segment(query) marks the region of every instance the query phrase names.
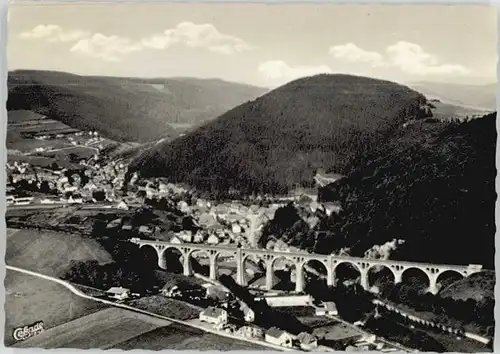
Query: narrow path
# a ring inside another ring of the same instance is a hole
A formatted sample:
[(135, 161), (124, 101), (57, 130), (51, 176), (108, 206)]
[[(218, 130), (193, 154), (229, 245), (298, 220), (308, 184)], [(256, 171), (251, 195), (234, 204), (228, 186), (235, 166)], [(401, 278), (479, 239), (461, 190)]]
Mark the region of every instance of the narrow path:
[(195, 324), (191, 322), (179, 320), (165, 316), (160, 315), (126, 305), (117, 303), (107, 300), (93, 297), (86, 294), (71, 284), (63, 280), (42, 274), (13, 266), (5, 265), (8, 270), (15, 271), (41, 278), (50, 281), (55, 282), (65, 287), (74, 294), (80, 297), (116, 307), (162, 319), (170, 322), (176, 323), (194, 328), (220, 336), (264, 346), (277, 350), (284, 351), (297, 351), (297, 349), (286, 348), (268, 343), (263, 341), (259, 341), (233, 335)]

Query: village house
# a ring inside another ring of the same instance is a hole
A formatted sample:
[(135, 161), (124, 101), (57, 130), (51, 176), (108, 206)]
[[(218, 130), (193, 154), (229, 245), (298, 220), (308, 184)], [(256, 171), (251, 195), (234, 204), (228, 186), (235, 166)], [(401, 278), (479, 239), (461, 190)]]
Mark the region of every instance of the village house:
[(316, 348), (317, 348), (318, 344), (317, 343), (317, 338), (309, 333), (305, 332), (301, 332), (297, 337), (297, 339), (299, 343), (301, 349), (308, 350), (312, 350)]
[(218, 223), (210, 225), (207, 227), (207, 231), (212, 234), (215, 234), (219, 236), (222, 234), (223, 235), (225, 230), (224, 226)]
[(227, 298), (228, 294), (222, 287), (214, 285), (210, 283), (206, 283), (201, 286), (206, 290), (205, 297), (220, 300), (224, 300)]
[(369, 347), (370, 345), (374, 345), (376, 341), (376, 335), (367, 335), (363, 336), (355, 342), (355, 346), (358, 347)]
[(263, 331), (262, 329), (258, 327), (248, 326), (241, 326), (238, 331), (238, 335), (248, 338), (259, 338), (263, 337)]
[(341, 211), (341, 207), (339, 204), (331, 202), (327, 202), (323, 203), (323, 206), (327, 215), (327, 216), (331, 216), (334, 213), (338, 213)]
[(166, 297), (172, 297), (181, 295), (181, 292), (177, 285), (167, 284), (165, 284), (161, 291), (162, 295)]
[(7, 195), (6, 198), (7, 204), (9, 205), (14, 203), (14, 196), (11, 195)]
[(152, 235), (154, 230), (153, 229), (152, 227), (145, 225), (141, 225), (139, 228), (138, 232), (142, 234), (147, 236), (151, 236)]
[(34, 199), (34, 197), (14, 197), (13, 200), (14, 204), (17, 205), (27, 205), (31, 203)]
[(79, 196), (72, 196), (71, 194), (67, 200), (68, 203), (71, 204), (81, 204), (83, 203), (83, 199)]
[(109, 222), (106, 226), (107, 229), (110, 229), (120, 227), (122, 223), (122, 218), (118, 218)]
[(240, 225), (236, 223), (233, 224), (231, 229), (234, 234), (240, 234), (242, 230)]
[(209, 307), (200, 313), (200, 320), (209, 323), (216, 325), (222, 325), (227, 323), (228, 321), (228, 316), (227, 311), (224, 310), (219, 308), (211, 307)]
[(133, 227), (132, 222), (130, 219), (125, 219), (124, 217), (122, 225), (122, 230), (127, 231), (132, 231)]
[(198, 230), (194, 236), (193, 238), (193, 242), (196, 243), (202, 243), (204, 241), (205, 237), (205, 236), (201, 230)]
[(56, 203), (56, 200), (52, 198), (45, 198), (40, 200), (41, 204), (52, 204)]
[(289, 251), (289, 247), (285, 242), (280, 239), (279, 239), (275, 242), (273, 250), (283, 252), (287, 252)]
[(255, 318), (255, 314), (253, 310), (249, 307), (245, 305), (243, 306), (242, 307), (242, 311), (244, 314), (244, 320), (247, 322), (254, 322)]
[(163, 231), (158, 236), (160, 240), (174, 244), (182, 244), (184, 240), (184, 238), (182, 238), (177, 235), (171, 231)]
[(205, 209), (210, 207), (208, 206), (206, 201), (202, 199), (198, 199), (197, 198), (196, 205), (199, 209)]
[(117, 204), (116, 208), (122, 210), (129, 210), (129, 207), (127, 203), (123, 200), (122, 200)]
[(220, 243), (219, 238), (215, 235), (213, 234), (209, 236), (207, 240), (207, 243), (211, 245), (216, 245)]
[(130, 295), (130, 290), (126, 288), (120, 287), (111, 287), (111, 288), (106, 291), (106, 292), (108, 295), (108, 296), (118, 300), (123, 300), (127, 299)]
[(309, 205), (310, 211), (314, 214), (318, 210), (320, 206), (316, 201), (312, 201)]
[(276, 327), (272, 327), (266, 331), (265, 334), (265, 341), (271, 344), (277, 345), (285, 347), (290, 348), (293, 346), (293, 336), (289, 333)]

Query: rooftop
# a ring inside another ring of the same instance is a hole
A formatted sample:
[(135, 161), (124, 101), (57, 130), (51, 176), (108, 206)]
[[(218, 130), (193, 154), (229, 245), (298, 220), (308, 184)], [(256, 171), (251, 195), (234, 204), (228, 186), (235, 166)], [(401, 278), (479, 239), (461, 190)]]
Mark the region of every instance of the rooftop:
[(129, 289), (121, 287), (112, 287), (106, 291), (108, 292), (106, 293), (119, 294), (123, 294), (121, 293), (125, 292), (129, 291)]
[(286, 332), (276, 327), (272, 327), (266, 331), (266, 335), (276, 338), (280, 338)]
[(301, 343), (306, 344), (315, 343), (313, 342), (317, 341), (316, 337), (306, 332), (301, 332), (297, 337), (297, 338)]
[(215, 317), (213, 318), (219, 317), (219, 316), (224, 314), (226, 311), (222, 309), (213, 307), (209, 307), (203, 311), (202, 314), (209, 317)]

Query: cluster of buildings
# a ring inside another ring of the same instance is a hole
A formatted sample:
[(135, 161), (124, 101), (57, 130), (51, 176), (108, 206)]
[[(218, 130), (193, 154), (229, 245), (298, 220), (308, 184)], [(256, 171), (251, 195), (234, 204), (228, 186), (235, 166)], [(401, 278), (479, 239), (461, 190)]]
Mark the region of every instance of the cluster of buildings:
[(133, 174), (129, 182), (132, 187), (146, 199), (159, 199), (164, 198), (170, 201), (172, 206), (186, 215), (192, 216), (200, 228), (200, 232), (193, 232), (189, 230), (184, 230), (176, 234), (176, 237), (184, 242), (193, 243), (206, 243), (214, 245), (221, 244), (232, 244), (249, 247), (256, 247), (263, 225), (274, 217), (275, 212), (284, 203), (276, 203), (266, 206), (252, 205), (248, 206), (238, 201), (217, 203), (200, 198), (191, 198), (189, 188), (181, 185), (170, 183), (160, 178), (138, 182), (139, 178), (137, 174)]
[(200, 313), (199, 317), (200, 321), (210, 324), (215, 329), (236, 336), (263, 341), (278, 346), (289, 348), (297, 347), (306, 350), (314, 350), (318, 345), (316, 337), (311, 334), (304, 332), (297, 335), (293, 335), (276, 327), (272, 327), (266, 330), (256, 326), (250, 325), (237, 325), (229, 322), (229, 317), (227, 311), (221, 308), (213, 307), (209, 307)]
[(28, 205), (32, 203), (34, 199), (34, 197), (28, 196), (23, 196), (11, 194), (7, 194), (6, 197), (6, 201), (7, 205)]
[[(34, 139), (43, 141), (48, 140), (59, 139), (66, 138), (68, 143), (74, 146), (86, 147), (97, 152), (101, 151), (104, 147), (103, 144), (104, 138), (100, 137), (97, 131), (93, 131), (85, 132), (80, 131), (78, 132), (72, 132), (68, 134), (50, 134), (38, 135), (34, 137)], [(35, 148), (31, 153), (39, 153), (56, 151), (62, 149), (67, 149), (72, 147), (70, 146), (64, 147), (56, 150), (53, 146), (45, 145), (47, 146), (39, 147)]]
[(313, 335), (304, 331), (298, 335), (294, 335), (276, 327), (272, 327), (266, 330), (256, 326), (250, 325), (237, 325), (229, 322), (228, 312), (223, 309), (214, 307), (209, 307), (201, 312), (199, 316), (200, 321), (207, 323), (212, 325), (214, 329), (225, 332), (234, 336), (243, 337), (249, 339), (253, 339), (257, 341), (264, 341), (273, 345), (288, 348), (297, 347), (304, 350), (313, 350), (318, 347), (318, 339)]
[(6, 197), (8, 205), (25, 205), (33, 203), (35, 200), (31, 192), (40, 192), (55, 191), (55, 182), (60, 176), (61, 172), (33, 166), (26, 162), (21, 162), (15, 161), (11, 163), (7, 162), (6, 165), (7, 180)]
[(106, 202), (118, 202), (122, 199), (120, 193), (125, 183), (125, 175), (127, 171), (127, 167), (125, 164), (112, 161), (106, 164), (101, 164), (98, 155), (88, 161), (90, 162), (84, 163), (87, 167), (84, 172), (87, 182), (80, 185), (80, 193), (85, 197), (90, 197), (95, 195), (94, 192), (101, 192)]
[[(6, 167), (8, 178), (8, 186), (20, 186), (27, 192), (36, 192), (48, 194), (46, 197), (41, 199), (41, 204), (52, 204), (57, 202), (66, 203), (118, 202), (123, 198), (120, 194), (125, 182), (126, 167), (123, 163), (109, 162), (111, 163), (100, 165), (99, 156), (96, 154), (88, 160), (81, 160), (79, 164), (81, 168), (70, 171), (66, 168), (58, 169), (53, 169), (32, 165), (28, 163), (15, 161), (11, 163), (7, 162)], [(133, 198), (136, 198), (134, 194), (130, 193)], [(96, 192), (99, 196), (96, 199)]]
[(261, 206), (254, 204), (248, 206), (236, 201), (226, 202), (217, 204), (201, 199), (197, 199), (195, 203), (190, 207), (183, 205), (178, 205), (183, 209), (188, 209), (200, 226), (209, 233), (211, 244), (226, 243), (236, 244), (245, 247), (256, 247), (262, 231), (263, 226), (270, 220), (272, 220), (276, 211), (283, 204), (272, 204), (268, 206)]

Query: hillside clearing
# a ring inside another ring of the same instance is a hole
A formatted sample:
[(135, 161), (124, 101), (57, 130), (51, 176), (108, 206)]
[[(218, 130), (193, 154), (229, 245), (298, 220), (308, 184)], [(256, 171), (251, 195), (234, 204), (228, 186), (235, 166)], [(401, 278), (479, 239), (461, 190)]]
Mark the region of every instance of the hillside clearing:
[(96, 240), (85, 238), (79, 235), (66, 233), (23, 229), (17, 232), (7, 239), (6, 253), (5, 260), (8, 265), (15, 266), (52, 276), (58, 277), (64, 274), (69, 268), (71, 260), (96, 260), (101, 264), (112, 262), (112, 257)]
[(5, 312), (4, 343), (7, 346), (11, 346), (15, 342), (12, 336), (13, 330), (18, 327), (31, 324), (39, 321), (43, 321), (46, 330), (100, 310), (107, 307), (103, 304), (82, 298), (72, 293), (62, 285), (55, 283), (29, 275), (8, 270), (4, 282), (6, 293), (6, 301), (4, 306)]

